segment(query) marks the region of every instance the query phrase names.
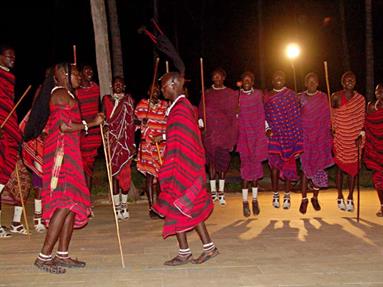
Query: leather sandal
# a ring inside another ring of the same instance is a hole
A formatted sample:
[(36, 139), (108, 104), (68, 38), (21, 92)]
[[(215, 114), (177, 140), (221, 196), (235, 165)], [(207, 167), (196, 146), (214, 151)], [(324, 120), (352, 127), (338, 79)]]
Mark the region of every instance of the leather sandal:
[(248, 201), (244, 201), (243, 204), (243, 214), (245, 217), (249, 217), (250, 216), (250, 212), (249, 205)]
[(47, 261), (43, 261), (37, 258), (34, 263), (35, 266), (39, 269), (46, 272), (54, 274), (64, 274), (66, 271), (66, 269), (61, 266), (59, 266), (52, 260)]
[(193, 259), (192, 262), (194, 264), (201, 264), (218, 255), (219, 253), (218, 249), (215, 247), (214, 249), (208, 252), (203, 251), (201, 255), (196, 259)]
[(308, 205), (308, 200), (309, 199), (306, 198), (302, 199), (299, 210), (301, 212), (299, 213), (306, 214)]
[(58, 266), (64, 267), (67, 268), (83, 268), (86, 266), (86, 262), (77, 260), (78, 259), (66, 258), (64, 259), (57, 256), (55, 256), (53, 260), (54, 264), (55, 264)]
[(321, 210), (321, 207), (317, 198), (313, 197), (312, 196), (311, 201), (312, 205), (314, 209), (314, 210), (319, 211)]
[(259, 215), (260, 211), (259, 204), (257, 199), (253, 199), (252, 202), (252, 209), (253, 215)]
[(164, 262), (164, 265), (170, 266), (174, 266), (183, 265), (189, 263), (191, 260), (192, 262), (192, 254), (186, 255), (182, 255), (178, 254), (178, 255), (170, 260)]

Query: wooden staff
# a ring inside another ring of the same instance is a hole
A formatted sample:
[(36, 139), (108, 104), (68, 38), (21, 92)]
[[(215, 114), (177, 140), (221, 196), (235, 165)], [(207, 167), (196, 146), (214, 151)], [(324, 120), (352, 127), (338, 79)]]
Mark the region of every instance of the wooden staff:
[(333, 116), (331, 102), (331, 96), (329, 80), (328, 71), (327, 61), (324, 61), (324, 63), (325, 77), (327, 90), (328, 98), (330, 112), (331, 126), (332, 124), (332, 120)]
[(147, 119), (149, 111), (150, 111), (150, 103), (152, 99), (154, 91), (154, 89), (157, 77), (159, 61), (160, 60), (157, 56), (156, 60), (154, 70), (152, 82), (151, 87), (148, 103), (148, 107), (145, 118)]
[(121, 259), (122, 268), (125, 268), (125, 265), (121, 242), (119, 226), (117, 217), (115, 204), (113, 200), (113, 190), (112, 175), (110, 162), (110, 157), (108, 156), (109, 142), (106, 145), (104, 134), (103, 126), (104, 125), (100, 124), (101, 133), (104, 151), (105, 158), (106, 162), (106, 166), (108, 178), (109, 187), (112, 200), (112, 204), (114, 217), (115, 219), (116, 231), (118, 240)]
[(361, 139), (361, 137), (359, 138), (358, 136), (357, 143), (357, 150), (358, 162), (357, 160), (358, 166), (358, 172), (356, 180), (357, 182), (357, 221), (359, 224), (360, 218), (360, 171), (361, 167), (360, 163), (360, 159), (361, 151), (360, 153), (361, 146), (360, 148), (361, 143), (360, 143), (359, 139)]
[(17, 182), (19, 193), (20, 199), (22, 206), (24, 220), (26, 225), (27, 233), (30, 237), (30, 232), (29, 225), (28, 223), (26, 210), (22, 193), (21, 188), (21, 184), (18, 169), (18, 163), (16, 163), (16, 170), (15, 168), (16, 174)]
[(73, 45), (73, 55), (74, 63), (72, 64), (77, 65), (77, 56), (76, 49), (76, 45)]
[(205, 93), (204, 76), (203, 58), (201, 56), (200, 61), (200, 68), (201, 80), (201, 84), (202, 96), (201, 94), (202, 100), (202, 108), (203, 114), (204, 128), (205, 132), (207, 127), (206, 120), (206, 110)]
[(14, 112), (23, 99), (27, 94), (31, 88), (33, 86), (29, 85), (21, 97), (10, 112), (3, 122), (0, 127), (2, 129), (11, 116)]
[(166, 71), (166, 73), (169, 73), (169, 63), (167, 60), (165, 63)]
[(154, 143), (156, 144), (157, 151), (160, 164), (162, 165), (163, 163), (161, 155), (159, 146), (158, 142)]

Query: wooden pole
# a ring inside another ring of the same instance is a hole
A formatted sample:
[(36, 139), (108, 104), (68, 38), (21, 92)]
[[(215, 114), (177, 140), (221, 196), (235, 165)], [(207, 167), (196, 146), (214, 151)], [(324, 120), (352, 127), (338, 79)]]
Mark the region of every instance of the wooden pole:
[(333, 115), (332, 111), (331, 98), (330, 86), (329, 82), (328, 69), (327, 61), (324, 61), (325, 78), (326, 82), (327, 92), (329, 105), (331, 124), (332, 126), (332, 121)]
[(76, 67), (77, 63), (77, 58), (76, 45), (73, 45), (73, 59), (74, 61), (73, 63)]
[(23, 215), (26, 226), (27, 231), (27, 235), (30, 236), (30, 232), (29, 225), (28, 223), (26, 210), (22, 193), (21, 189), (20, 180), (18, 169), (18, 163), (16, 163), (16, 170), (15, 168), (16, 173), (17, 183), (19, 192), (20, 200), (22, 205)]
[(204, 75), (204, 68), (203, 63), (203, 59), (201, 56), (200, 61), (200, 65), (201, 83), (201, 90), (202, 108), (203, 114), (204, 128), (205, 132), (207, 128), (206, 117), (206, 109), (205, 92)]
[(357, 152), (358, 160), (358, 167), (357, 182), (357, 220), (358, 224), (360, 220), (360, 154), (361, 156), (360, 147), (360, 141), (358, 140), (362, 140), (361, 136), (359, 139), (359, 136), (357, 140), (357, 144), (358, 154)]
[(23, 99), (27, 94), (31, 88), (33, 86), (29, 85), (21, 97), (10, 112), (1, 125), (0, 128), (3, 128), (6, 123), (14, 112)]
[(156, 82), (158, 70), (159, 60), (160, 60), (157, 56), (154, 68), (153, 77), (151, 87), (148, 103), (148, 107), (147, 109), (145, 118), (147, 119), (149, 111), (150, 111), (150, 102), (151, 102), (154, 91), (154, 89)]
[(166, 73), (169, 73), (169, 63), (167, 60), (165, 63), (166, 71)]
[(117, 217), (115, 204), (113, 200), (113, 190), (112, 175), (110, 163), (110, 159), (108, 155), (108, 153), (109, 143), (107, 147), (106, 144), (104, 134), (103, 125), (101, 124), (100, 126), (103, 145), (105, 158), (106, 162), (106, 166), (108, 178), (109, 187), (111, 196), (112, 198), (112, 202), (113, 212), (115, 220), (116, 230), (118, 240), (121, 259), (122, 268), (125, 268), (125, 265), (121, 242), (119, 226), (118, 219)]
[(160, 164), (162, 165), (163, 163), (160, 150), (158, 142), (154, 143), (156, 144), (157, 151)]

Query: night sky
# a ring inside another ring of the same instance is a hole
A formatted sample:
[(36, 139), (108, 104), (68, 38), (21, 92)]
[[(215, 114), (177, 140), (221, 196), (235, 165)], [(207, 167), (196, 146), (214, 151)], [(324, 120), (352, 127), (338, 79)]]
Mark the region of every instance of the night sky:
[[(233, 87), (243, 71), (250, 70), (255, 73), (257, 88), (270, 88), (270, 75), (277, 69), (283, 69), (288, 75), (289, 86), (293, 87), (291, 67), (283, 52), (284, 45), (292, 41), (298, 42), (302, 48), (302, 54), (296, 62), (298, 85), (303, 90), (302, 79), (309, 70), (319, 72), (321, 79), (321, 89), (325, 90), (323, 67), (323, 61), (327, 59), (329, 66), (331, 91), (340, 89), (339, 79), (343, 72), (342, 55), (341, 28), (339, 18), (339, 2), (334, 0), (273, 0), (263, 0), (263, 40), (266, 86), (260, 87), (258, 57), (259, 50), (258, 35), (258, 9), (256, 0), (225, 1), (221, 0), (158, 0), (160, 25), (178, 49), (180, 54), (186, 65), (186, 78), (191, 80), (188, 86), (193, 103), (198, 103), (200, 87), (199, 58), (203, 56), (205, 64), (205, 86), (211, 85), (209, 75), (212, 69), (219, 66), (225, 68), (228, 74), (227, 85)], [(16, 99), (28, 85), (32, 84), (34, 88), (42, 82), (45, 68), (61, 60), (73, 62), (72, 45), (77, 45), (77, 58), (79, 63), (89, 63), (95, 67), (94, 35), (89, 0), (53, 0), (25, 1), (13, 0), (2, 3), (2, 15), (1, 20), (2, 36), (0, 42), (13, 44), (16, 50)], [(153, 46), (146, 36), (138, 34), (137, 30), (142, 24), (150, 28), (150, 19), (153, 15), (153, 0), (116, 0), (118, 6), (124, 61), (125, 76), (128, 88), (136, 99), (143, 97), (151, 81), (153, 66)], [(357, 90), (364, 93), (365, 89), (365, 46), (364, 31), (365, 27), (364, 0), (346, 1), (347, 34), (352, 70), (357, 74)], [(375, 83), (383, 81), (383, 56), (382, 52), (383, 34), (383, 18), (378, 16), (378, 12), (383, 10), (383, 1), (373, 0), (375, 75)], [(30, 106), (30, 99), (17, 112), (22, 116)], [(165, 65), (163, 56), (160, 63), (160, 74), (164, 73)]]

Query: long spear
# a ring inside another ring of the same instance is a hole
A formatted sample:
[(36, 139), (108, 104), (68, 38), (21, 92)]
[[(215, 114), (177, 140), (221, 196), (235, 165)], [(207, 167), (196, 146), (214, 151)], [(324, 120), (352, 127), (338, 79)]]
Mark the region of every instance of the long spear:
[(100, 130), (102, 138), (103, 145), (105, 158), (106, 162), (106, 166), (108, 178), (109, 187), (112, 200), (113, 214), (114, 214), (116, 229), (117, 236), (118, 240), (121, 259), (122, 268), (125, 268), (125, 264), (123, 254), (121, 241), (120, 234), (118, 219), (117, 217), (115, 204), (113, 200), (113, 187), (111, 171), (110, 159), (108, 155), (109, 141), (107, 144), (105, 141), (103, 126), (104, 125), (100, 124)]
[(328, 72), (328, 68), (327, 61), (324, 61), (325, 78), (326, 82), (327, 92), (329, 105), (331, 125), (332, 125), (332, 120), (333, 116), (331, 102), (331, 96), (329, 80)]
[(14, 112), (23, 99), (27, 94), (31, 88), (33, 86), (29, 85), (21, 97), (10, 112), (3, 122), (0, 127), (2, 129), (11, 116)]
[(206, 131), (207, 126), (206, 121), (206, 110), (205, 93), (204, 75), (204, 72), (203, 59), (201, 56), (200, 61), (200, 65), (201, 83), (201, 89), (202, 95), (201, 93), (202, 101), (202, 108), (203, 114), (204, 130)]
[(21, 184), (18, 169), (18, 161), (16, 164), (16, 170), (15, 168), (16, 174), (17, 182), (19, 193), (20, 199), (22, 206), (24, 220), (26, 225), (27, 231), (28, 236), (30, 236), (30, 232), (29, 225), (28, 223), (26, 210), (22, 193), (21, 188)]

